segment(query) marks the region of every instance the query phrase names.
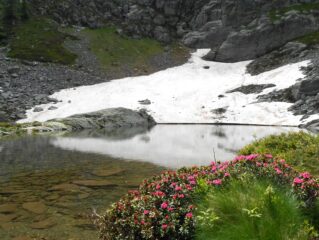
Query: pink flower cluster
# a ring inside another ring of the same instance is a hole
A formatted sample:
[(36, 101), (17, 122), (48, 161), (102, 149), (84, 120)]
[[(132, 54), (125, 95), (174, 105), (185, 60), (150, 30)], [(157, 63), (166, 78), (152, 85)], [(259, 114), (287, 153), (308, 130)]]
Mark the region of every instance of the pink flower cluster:
[[(265, 155), (252, 154), (247, 156), (237, 156), (233, 161), (218, 163), (213, 162), (210, 166), (202, 167), (185, 168), (178, 171), (169, 171), (143, 182), (138, 191), (132, 191), (117, 203), (113, 209), (103, 218), (105, 222), (104, 228), (111, 234), (114, 229), (134, 229), (134, 234), (140, 233), (138, 236), (129, 236), (133, 239), (186, 239), (191, 234), (195, 227), (194, 217), (193, 194), (203, 179), (210, 187), (221, 188), (233, 178), (237, 178), (243, 173), (248, 171), (256, 176), (270, 179), (280, 184), (284, 184), (288, 186), (292, 186), (296, 194), (303, 200), (314, 199), (318, 196), (319, 188), (318, 179), (314, 179), (308, 172), (300, 173), (293, 170), (283, 159), (275, 160), (271, 154)], [(119, 234), (114, 231), (114, 235)]]

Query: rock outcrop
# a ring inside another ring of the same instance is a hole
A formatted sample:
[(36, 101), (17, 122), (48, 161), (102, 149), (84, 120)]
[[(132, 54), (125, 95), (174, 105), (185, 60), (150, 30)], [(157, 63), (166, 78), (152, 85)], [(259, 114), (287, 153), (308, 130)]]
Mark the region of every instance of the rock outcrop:
[(195, 48), (212, 48), (212, 52), (205, 58), (210, 60), (232, 62), (256, 58), (283, 45), (289, 41), (312, 32), (319, 30), (319, 0), (278, 0), (274, 1), (264, 0), (150, 0), (64, 0), (60, 1), (50, 0), (30, 0), (37, 14), (48, 15), (61, 23), (83, 25), (93, 27), (98, 27), (111, 22), (115, 23), (128, 34), (137, 38), (142, 36), (151, 37), (165, 43), (169, 42), (175, 39), (181, 39), (185, 45)]
[(140, 129), (142, 128), (146, 130), (156, 125), (155, 121), (145, 110), (135, 111), (129, 109), (123, 108), (112, 108), (103, 110), (89, 113), (81, 114), (74, 115), (66, 118), (60, 119), (56, 119), (45, 122), (37, 126), (28, 129), (33, 131), (42, 132), (70, 131), (73, 131), (89, 129), (102, 129), (106, 130), (110, 132), (115, 131), (122, 129), (136, 128)]
[(91, 129), (116, 129), (121, 128), (142, 127), (149, 128), (153, 127), (156, 123), (154, 119), (144, 110), (136, 111), (124, 108), (113, 108), (89, 113), (75, 115), (62, 119), (53, 120), (50, 122), (60, 122), (70, 127), (74, 130)]

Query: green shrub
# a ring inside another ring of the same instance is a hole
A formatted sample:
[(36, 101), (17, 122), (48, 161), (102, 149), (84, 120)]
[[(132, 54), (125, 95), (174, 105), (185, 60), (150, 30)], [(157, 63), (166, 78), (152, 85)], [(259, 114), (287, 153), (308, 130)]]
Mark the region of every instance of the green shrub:
[(255, 153), (263, 154), (272, 153), (276, 157), (285, 159), (286, 161), (297, 169), (301, 171), (309, 171), (313, 174), (319, 176), (319, 135), (315, 135), (300, 131), (302, 132), (277, 135), (270, 136), (260, 140), (258, 140), (240, 150), (239, 154), (245, 155)]
[(296, 39), (296, 41), (309, 45), (314, 45), (319, 43), (319, 32), (315, 32), (311, 33)]

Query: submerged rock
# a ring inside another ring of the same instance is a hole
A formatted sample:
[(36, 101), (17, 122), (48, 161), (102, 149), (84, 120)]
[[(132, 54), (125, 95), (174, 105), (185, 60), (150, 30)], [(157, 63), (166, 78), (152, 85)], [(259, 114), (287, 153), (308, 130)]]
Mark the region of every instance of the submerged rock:
[(117, 186), (117, 185), (107, 180), (77, 180), (72, 182), (75, 184), (81, 186), (93, 188), (101, 188), (112, 187)]
[(44, 213), (47, 209), (46, 205), (41, 202), (27, 202), (29, 203), (24, 203), (22, 206), (22, 208), (28, 211), (36, 214), (40, 214)]
[(47, 229), (52, 227), (57, 224), (52, 220), (51, 219), (47, 219), (42, 221), (36, 222), (31, 224), (30, 227), (33, 229)]
[(13, 204), (7, 203), (9, 204), (4, 204), (0, 205), (0, 213), (6, 213), (4, 214), (11, 213), (12, 213), (16, 211), (17, 209), (17, 204)]

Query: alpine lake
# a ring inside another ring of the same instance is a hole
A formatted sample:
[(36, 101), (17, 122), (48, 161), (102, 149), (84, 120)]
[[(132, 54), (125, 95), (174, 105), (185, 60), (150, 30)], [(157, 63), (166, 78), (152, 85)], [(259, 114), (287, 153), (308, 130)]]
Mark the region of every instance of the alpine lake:
[(111, 204), (120, 199), (127, 191), (136, 189), (143, 180), (168, 169), (175, 169), (186, 166), (207, 165), (214, 160), (223, 161), (232, 159), (238, 150), (255, 140), (269, 135), (292, 131), (299, 131), (299, 128), (255, 126), (225, 125), (158, 125), (148, 131), (137, 129), (116, 132), (88, 131), (59, 135), (29, 135), (0, 139), (0, 240), (29, 240), (33, 239), (50, 240), (98, 240), (98, 232), (91, 217), (93, 211), (103, 214)]

